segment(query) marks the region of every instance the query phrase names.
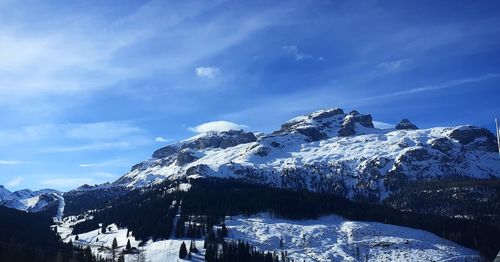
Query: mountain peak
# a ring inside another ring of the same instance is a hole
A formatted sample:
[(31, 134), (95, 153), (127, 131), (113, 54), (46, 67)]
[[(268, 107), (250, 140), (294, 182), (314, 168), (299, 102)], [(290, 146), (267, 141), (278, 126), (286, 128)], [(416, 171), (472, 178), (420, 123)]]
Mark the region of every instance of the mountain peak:
[(254, 142), (257, 140), (255, 136), (252, 132), (248, 132), (243, 130), (229, 130), (227, 131), (212, 131), (203, 133), (190, 138), (175, 144), (169, 145), (155, 151), (152, 156), (159, 159), (162, 158), (177, 154), (183, 149), (189, 149), (200, 150), (208, 148), (219, 148), (223, 149), (235, 146), (240, 144)]
[(413, 130), (418, 129), (418, 127), (411, 122), (411, 121), (407, 119), (403, 119), (396, 125), (395, 129), (400, 130), (408, 129)]
[[(281, 125), (281, 129), (274, 132), (274, 134), (295, 133), (299, 133), (307, 137), (311, 141), (316, 141), (337, 136), (349, 136), (357, 134), (356, 129), (360, 126), (367, 128), (374, 128), (371, 115), (365, 115), (354, 110), (347, 114), (341, 108), (332, 108), (317, 111), (294, 118)], [(357, 122), (360, 125), (356, 125)]]

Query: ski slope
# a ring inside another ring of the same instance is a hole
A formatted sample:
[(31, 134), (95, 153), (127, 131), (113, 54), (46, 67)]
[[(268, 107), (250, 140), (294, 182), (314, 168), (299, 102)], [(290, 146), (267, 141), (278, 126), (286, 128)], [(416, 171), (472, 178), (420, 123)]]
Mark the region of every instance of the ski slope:
[[(238, 216), (226, 218), (226, 224), (229, 231), (228, 239), (247, 241), (261, 250), (268, 251), (287, 251), (289, 257), (293, 258), (297, 261), (366, 261), (431, 261), (480, 261), (480, 257), (477, 251), (466, 248), (425, 231), (375, 222), (368, 222), (350, 221), (335, 215), (326, 216), (316, 220), (307, 220), (297, 221), (275, 218), (267, 214), (261, 214), (249, 217)], [(176, 239), (156, 241), (149, 240), (139, 247), (139, 242), (133, 236), (133, 232), (127, 238), (125, 228), (120, 229), (114, 224), (110, 225), (107, 233), (103, 234), (98, 229), (79, 235), (79, 240), (75, 240), (76, 236), (71, 234), (71, 225), (75, 224), (74, 217), (66, 217), (58, 227), (58, 231), (65, 243), (71, 241), (75, 244), (83, 246), (90, 246), (93, 252), (104, 257), (112, 257), (111, 248), (113, 238), (117, 239), (118, 247), (115, 251), (118, 255), (125, 247), (128, 239), (133, 247), (138, 247), (140, 254), (125, 254), (126, 261), (137, 261), (139, 255), (146, 261), (156, 262), (167, 261), (183, 261), (178, 258), (179, 247), (183, 241), (189, 246), (190, 239)], [(203, 240), (196, 240), (196, 246), (201, 252), (193, 255), (192, 261), (204, 261)], [(283, 247), (280, 249), (280, 239), (283, 239)]]

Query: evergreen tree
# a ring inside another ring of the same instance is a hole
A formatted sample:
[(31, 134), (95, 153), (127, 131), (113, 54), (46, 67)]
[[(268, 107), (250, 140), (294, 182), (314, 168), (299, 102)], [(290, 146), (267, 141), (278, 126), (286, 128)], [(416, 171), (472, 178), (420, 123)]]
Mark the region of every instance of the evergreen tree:
[(228, 235), (228, 230), (224, 222), (222, 225), (221, 234), (222, 232), (221, 236), (223, 237), (227, 237)]
[(112, 245), (112, 256), (114, 262), (115, 259), (115, 249), (116, 249), (118, 245), (117, 243), (116, 236), (113, 240)]
[(117, 245), (118, 247), (116, 236), (113, 240), (112, 244), (112, 248), (113, 250), (117, 248)]
[(190, 252), (194, 253), (198, 253), (198, 250), (196, 246), (196, 242), (193, 240), (191, 240), (190, 247)]
[(75, 241), (79, 240), (79, 235), (76, 235), (75, 237)]
[(122, 253), (118, 258), (118, 262), (125, 262), (124, 256)]
[(184, 242), (185, 241), (183, 241), (180, 247), (179, 254), (179, 258), (183, 259), (186, 258), (187, 254), (187, 251), (186, 246)]
[(128, 251), (132, 250), (131, 249), (130, 239), (127, 240), (126, 250)]
[(101, 229), (101, 233), (105, 234), (106, 232), (106, 227), (104, 223), (102, 223)]

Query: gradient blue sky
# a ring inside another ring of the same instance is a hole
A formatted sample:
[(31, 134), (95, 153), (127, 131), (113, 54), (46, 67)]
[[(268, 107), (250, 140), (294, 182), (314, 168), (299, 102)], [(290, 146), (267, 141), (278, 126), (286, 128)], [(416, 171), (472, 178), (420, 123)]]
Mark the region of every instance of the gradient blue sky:
[[(0, 183), (13, 190), (23, 188), (52, 188), (68, 190), (84, 183), (94, 184), (113, 180), (127, 172), (131, 165), (149, 157), (154, 150), (172, 141), (186, 138), (206, 129), (243, 125), (248, 129), (268, 132), (279, 128), (281, 123), (294, 116), (327, 107), (338, 107), (372, 114), (376, 121), (393, 124), (406, 117), (421, 127), (446, 126), (470, 124), (492, 128), (493, 116), (500, 114), (500, 1), (188, 1), (0, 1)], [(234, 123), (203, 125), (208, 122), (222, 120)]]

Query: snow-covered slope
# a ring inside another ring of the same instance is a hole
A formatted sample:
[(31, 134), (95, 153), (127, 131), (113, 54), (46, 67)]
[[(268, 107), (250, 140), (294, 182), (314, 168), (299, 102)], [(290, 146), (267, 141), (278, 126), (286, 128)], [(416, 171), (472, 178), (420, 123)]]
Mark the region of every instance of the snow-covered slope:
[(62, 193), (56, 190), (50, 189), (44, 189), (36, 191), (32, 191), (28, 189), (24, 189), (13, 192), (11, 192), (0, 185), (0, 205), (24, 211), (34, 212), (38, 212), (44, 210), (50, 206), (54, 204), (62, 201)]
[(250, 132), (232, 130), (225, 132), (202, 134), (187, 140), (170, 145), (155, 151), (152, 158), (134, 166), (130, 172), (118, 180), (113, 184), (131, 187), (139, 187), (169, 179), (175, 179), (204, 176), (225, 177), (232, 177), (254, 182), (295, 189), (304, 188), (320, 192), (330, 192), (356, 199), (383, 199), (409, 180), (428, 179), (438, 179), (457, 176), (484, 179), (500, 177), (500, 163), (493, 134), (486, 129), (469, 126), (451, 127), (441, 127), (419, 130), (409, 121), (405, 119), (396, 129), (378, 129), (373, 127), (371, 115), (365, 115), (355, 111), (346, 114), (342, 109), (335, 108), (318, 111), (307, 115), (297, 117), (283, 124), (279, 130), (270, 134), (255, 135)]
[[(314, 220), (294, 221), (274, 218), (265, 213), (245, 218), (240, 216), (226, 219), (226, 224), (229, 231), (228, 239), (241, 240), (248, 242), (263, 251), (287, 251), (289, 257), (297, 261), (367, 261), (419, 261), (480, 261), (479, 254), (475, 251), (440, 238), (433, 234), (425, 231), (380, 223), (349, 221), (341, 217), (333, 215)], [(71, 234), (72, 217), (68, 217), (57, 229), (65, 242), (71, 242), (85, 246), (89, 245), (95, 253), (105, 257), (111, 257), (110, 248), (115, 237), (118, 243), (117, 254), (123, 250), (128, 239), (133, 247), (138, 247), (139, 242), (133, 236), (133, 232), (127, 237), (125, 228), (118, 229), (115, 224), (110, 225), (107, 233), (101, 234), (98, 229), (82, 234), (78, 234), (79, 240), (75, 240), (76, 236)], [(150, 240), (143, 246), (139, 248), (145, 261), (179, 261), (178, 256), (179, 247), (183, 241), (189, 245), (190, 239), (171, 239), (154, 242)], [(194, 261), (202, 261), (204, 252), (202, 240), (197, 240), (196, 245), (201, 252), (195, 255)], [(124, 256), (126, 261), (136, 261), (138, 254)], [(279, 247), (281, 238), (284, 244)]]
[(470, 261), (479, 260), (479, 254), (475, 251), (438, 237), (431, 233), (420, 230), (373, 222), (367, 222), (349, 221), (341, 217), (333, 215), (324, 217), (317, 220), (295, 221), (273, 218), (268, 215), (264, 214), (256, 217), (235, 217), (226, 222), (229, 232), (229, 237), (235, 239), (243, 239), (263, 250), (280, 250), (280, 240), (283, 239), (283, 250), (287, 250), (289, 256), (298, 261), (426, 261)]

